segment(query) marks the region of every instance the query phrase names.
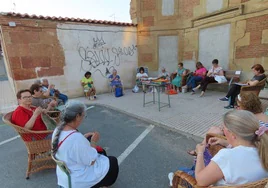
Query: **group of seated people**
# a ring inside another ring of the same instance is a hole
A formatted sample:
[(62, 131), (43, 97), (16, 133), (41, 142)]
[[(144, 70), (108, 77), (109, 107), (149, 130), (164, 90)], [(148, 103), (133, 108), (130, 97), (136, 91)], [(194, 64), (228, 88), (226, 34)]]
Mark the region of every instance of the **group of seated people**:
[(55, 110), (56, 106), (63, 105), (68, 101), (68, 97), (60, 92), (59, 90), (55, 89), (55, 85), (53, 84), (50, 85), (47, 79), (40, 79), (42, 80), (37, 80), (31, 85), (29, 89), (24, 89), (17, 92), (17, 98), (19, 106), (15, 110), (12, 115), (11, 121), (15, 124), (32, 130), (39, 131), (46, 130), (46, 127), (41, 117), (41, 114), (44, 113)]
[[(212, 127), (207, 132), (225, 136), (226, 140), (214, 137), (197, 145), (195, 150), (187, 152), (196, 157), (195, 165), (191, 168), (178, 168), (184, 171), (195, 177), (199, 186), (208, 186), (213, 184), (220, 185), (233, 185), (242, 184), (259, 180), (268, 176), (268, 118), (263, 112), (259, 97), (250, 92), (246, 92), (240, 93), (241, 85), (233, 84), (225, 97), (219, 100), (226, 101), (231, 98), (231, 107), (234, 108), (235, 97), (238, 97), (236, 110), (228, 112), (223, 116), (223, 125)], [(11, 119), (12, 123), (30, 130), (40, 131), (48, 129), (42, 119), (41, 114), (46, 113), (60, 104), (66, 104), (61, 114), (61, 122), (54, 131), (52, 137), (52, 154), (56, 159), (64, 161), (71, 172), (72, 182), (73, 186), (90, 187), (95, 187), (110, 186), (116, 181), (119, 169), (117, 159), (112, 156), (106, 156), (106, 152), (98, 150), (98, 144), (99, 136), (98, 132), (81, 134), (77, 129), (81, 124), (86, 114), (86, 106), (82, 103), (78, 101), (68, 101), (68, 97), (57, 90), (53, 84), (50, 85), (47, 79), (42, 79), (41, 81), (37, 81), (28, 89), (18, 91), (17, 96), (19, 105), (13, 113)], [(197, 70), (189, 77), (185, 87), (191, 87), (193, 94), (197, 89), (202, 88), (202, 97), (208, 84), (216, 81), (214, 75), (223, 75), (223, 69), (218, 66), (218, 61), (213, 59), (213, 66), (208, 72), (199, 61), (196, 65)], [(158, 78), (171, 79), (171, 82), (180, 92), (182, 77), (187, 73), (180, 62), (176, 77), (172, 79), (170, 75), (165, 68), (162, 68)], [(81, 83), (88, 96), (96, 98), (96, 92), (90, 72), (86, 72)], [(257, 64), (252, 67), (254, 77), (245, 84), (253, 86), (266, 77), (262, 66)], [(112, 87), (123, 87), (116, 70), (113, 70), (113, 74), (108, 77)], [(68, 184), (66, 176), (58, 166), (57, 169), (58, 185), (65, 188)], [(207, 155), (208, 151), (208, 146), (219, 144), (227, 148), (219, 151), (214, 157)], [(138, 83), (148, 76), (143, 67), (141, 67), (136, 77)], [(201, 81), (201, 84), (197, 86), (196, 83)]]
[[(182, 92), (182, 88), (187, 90), (191, 89), (192, 96), (199, 89), (201, 89), (200, 97), (203, 97), (207, 88), (210, 83), (216, 83), (216, 76), (222, 77), (227, 81), (225, 77), (224, 77), (224, 73), (223, 68), (219, 66), (219, 62), (216, 58), (212, 62), (212, 67), (208, 70), (203, 66), (201, 62), (196, 62), (196, 70), (193, 72), (186, 71), (188, 70), (183, 67), (183, 63), (178, 63), (178, 70), (170, 75), (163, 66), (158, 78), (163, 77), (169, 80), (173, 89), (178, 93)], [(225, 97), (218, 99), (224, 101), (229, 101), (229, 105), (228, 105), (223, 108), (230, 109), (234, 108), (236, 98), (240, 92), (242, 86), (245, 85), (251, 86), (255, 86), (261, 81), (266, 78), (265, 71), (262, 65), (258, 64), (254, 64), (251, 68), (254, 75), (252, 79), (244, 82), (231, 84), (231, 86)], [(144, 68), (140, 67), (139, 71), (136, 76), (136, 84), (141, 86), (142, 81), (148, 79), (148, 74), (144, 72)], [(145, 86), (143, 85), (143, 90), (145, 90)]]
[[(268, 177), (268, 117), (263, 112), (260, 99), (253, 92), (247, 92), (239, 94), (238, 98), (238, 105), (237, 109), (226, 113), (223, 118), (223, 125), (212, 127), (208, 130), (208, 133), (213, 133), (218, 135), (225, 136), (225, 140), (223, 137), (211, 137), (208, 141), (204, 138), (203, 142), (197, 145), (195, 150), (187, 152), (191, 155), (195, 156), (195, 164), (190, 168), (180, 167), (179, 170), (183, 171), (196, 178), (197, 184), (199, 186), (222, 185), (240, 185), (260, 180)], [(217, 144), (222, 145), (225, 149), (221, 149), (214, 157), (209, 152), (209, 148)], [(173, 179), (173, 174), (169, 173), (169, 178)]]
[[(85, 95), (89, 100), (93, 100), (97, 98), (96, 93), (96, 88), (94, 86), (93, 77), (92, 79), (91, 72), (87, 71), (84, 75), (80, 82), (83, 87)], [(113, 69), (112, 74), (108, 77), (110, 84), (109, 84), (111, 88), (115, 91), (115, 88), (123, 88), (123, 85), (120, 77), (117, 73), (117, 70), (115, 69)]]
[[(90, 132), (83, 135), (77, 129), (81, 124), (86, 115), (87, 108), (82, 102), (73, 100), (75, 101), (67, 101), (61, 114), (61, 122), (52, 133), (54, 134), (48, 134), (40, 133), (39, 137), (32, 135), (31, 138), (22, 138), (26, 141), (36, 141), (42, 139), (52, 139), (52, 154), (55, 159), (62, 161), (66, 164), (71, 173), (71, 177), (72, 187), (103, 187), (112, 185), (116, 180), (118, 175), (119, 169), (117, 158), (112, 156), (107, 156), (106, 151), (97, 144), (97, 143), (100, 138), (99, 132)], [(41, 98), (43, 92), (42, 90), (42, 86), (38, 84), (33, 84), (30, 89), (21, 90), (17, 92), (17, 97), (19, 105), (12, 114), (11, 118), (11, 122), (16, 125), (34, 131), (43, 131), (47, 130), (47, 126), (42, 118), (42, 114), (45, 114), (57, 105), (57, 101), (53, 99), (46, 102), (47, 98)], [(56, 170), (59, 187), (68, 187), (68, 179), (66, 174), (57, 165), (57, 170)], [(26, 135), (30, 136), (30, 132)]]

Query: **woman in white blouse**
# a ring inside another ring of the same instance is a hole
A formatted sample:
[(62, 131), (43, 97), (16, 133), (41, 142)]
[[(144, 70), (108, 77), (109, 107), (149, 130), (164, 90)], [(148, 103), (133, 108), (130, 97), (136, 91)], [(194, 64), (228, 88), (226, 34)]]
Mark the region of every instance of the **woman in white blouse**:
[(200, 88), (201, 88), (201, 92), (200, 97), (204, 96), (204, 94), (206, 90), (209, 83), (213, 83), (218, 81), (215, 80), (215, 76), (223, 76), (224, 74), (222, 67), (221, 68), (218, 64), (218, 60), (216, 59), (215, 58), (212, 62), (212, 66), (211, 68), (208, 72), (206, 76), (198, 86), (193, 89), (193, 91), (195, 91)]
[[(259, 127), (259, 122), (252, 113), (244, 110), (236, 110), (228, 112), (224, 116), (224, 123), (223, 130), (228, 142), (233, 147), (220, 150), (211, 160), (211, 161), (205, 168), (203, 154), (205, 150), (205, 144), (198, 144), (196, 147), (197, 156), (196, 160), (195, 175), (198, 186), (208, 186), (213, 184), (220, 185), (238, 185), (256, 181), (268, 177), (268, 133), (268, 128), (264, 126)], [(211, 138), (208, 143), (214, 145), (218, 140), (214, 138)]]

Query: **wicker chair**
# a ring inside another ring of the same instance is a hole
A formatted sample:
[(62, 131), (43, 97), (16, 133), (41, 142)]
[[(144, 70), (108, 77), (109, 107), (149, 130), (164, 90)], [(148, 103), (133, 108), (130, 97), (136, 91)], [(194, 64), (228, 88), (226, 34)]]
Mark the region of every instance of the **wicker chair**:
[[(178, 171), (176, 172), (175, 172), (172, 183), (173, 183), (173, 188), (203, 188), (205, 187), (198, 186), (195, 178), (186, 173), (182, 171)], [(210, 186), (208, 187), (223, 188), (264, 188), (268, 183), (268, 178), (267, 178), (254, 182), (246, 184), (234, 186)], [(224, 148), (220, 145), (210, 146), (209, 150), (213, 157), (220, 149)], [(210, 133), (206, 135), (206, 139), (207, 141), (212, 137), (217, 137), (225, 139), (227, 139), (223, 136)]]
[(262, 80), (255, 86), (242, 86), (241, 89), (240, 93), (245, 92), (254, 92), (258, 97), (260, 92), (265, 86), (266, 80), (266, 78)]
[(54, 120), (58, 123), (60, 122), (60, 117), (61, 111), (57, 110), (53, 110), (55, 111), (48, 111), (47, 114)]
[(47, 138), (48, 135), (52, 134), (53, 130), (41, 131), (34, 131), (12, 124), (11, 121), (12, 113), (14, 112), (10, 112), (3, 116), (3, 122), (11, 126), (15, 129), (22, 139), (27, 149), (28, 155), (28, 165), (26, 173), (26, 179), (29, 179), (30, 174), (46, 169), (55, 168), (56, 166), (55, 162), (52, 159), (50, 154), (51, 148), (51, 138)]

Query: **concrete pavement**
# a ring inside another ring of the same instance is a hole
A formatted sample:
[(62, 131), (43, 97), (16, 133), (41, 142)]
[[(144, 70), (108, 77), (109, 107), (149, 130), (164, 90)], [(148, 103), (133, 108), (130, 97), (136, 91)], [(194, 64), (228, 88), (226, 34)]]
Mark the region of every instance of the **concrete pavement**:
[[(170, 129), (178, 131), (184, 134), (200, 137), (204, 136), (209, 127), (222, 124), (222, 115), (229, 110), (222, 108), (227, 105), (227, 102), (224, 102), (217, 100), (222, 97), (226, 94), (222, 92), (212, 91), (207, 91), (204, 97), (200, 98), (198, 91), (194, 96), (189, 93), (181, 93), (177, 95), (170, 95), (171, 108), (166, 107), (162, 108), (160, 112), (158, 111), (157, 104), (150, 104), (143, 107), (143, 93), (132, 93), (131, 90), (126, 90), (124, 96), (119, 98), (114, 97), (111, 93), (107, 94), (98, 95), (97, 100), (91, 101), (83, 97), (77, 99), (87, 104), (96, 104), (103, 105), (108, 107), (130, 115), (156, 125), (165, 126)], [(161, 102), (167, 102), (167, 96), (165, 93), (161, 93)], [(153, 99), (152, 98), (152, 93), (147, 93), (145, 97), (149, 100)], [(263, 100), (263, 105), (266, 106), (268, 105), (268, 101)]]
[[(77, 98), (75, 99), (80, 100), (87, 104), (99, 104), (119, 111), (156, 125), (165, 126), (172, 130), (180, 132), (184, 134), (196, 136), (200, 138), (204, 136), (209, 127), (221, 124), (223, 114), (227, 112), (227, 110), (223, 108), (228, 103), (217, 100), (225, 95), (226, 93), (208, 90), (203, 98), (199, 98), (199, 91), (194, 95), (187, 93), (181, 93), (177, 95), (170, 95), (171, 108), (166, 107), (162, 108), (160, 112), (158, 110), (157, 104), (149, 104), (143, 107), (143, 92), (134, 93), (130, 90), (126, 90), (124, 97), (117, 98), (112, 94), (110, 93), (98, 95), (98, 100), (90, 101), (84, 97)], [(0, 82), (0, 88), (2, 88), (0, 94), (0, 113), (4, 113), (16, 109), (16, 102), (14, 94), (4, 95), (4, 88), (8, 89), (4, 82)], [(161, 102), (167, 102), (167, 96), (165, 93), (161, 93)], [(261, 91), (260, 96), (267, 97), (268, 89), (266, 89)], [(268, 105), (268, 100), (262, 100), (264, 110)], [(147, 93), (146, 96), (147, 101), (152, 99), (152, 93)]]

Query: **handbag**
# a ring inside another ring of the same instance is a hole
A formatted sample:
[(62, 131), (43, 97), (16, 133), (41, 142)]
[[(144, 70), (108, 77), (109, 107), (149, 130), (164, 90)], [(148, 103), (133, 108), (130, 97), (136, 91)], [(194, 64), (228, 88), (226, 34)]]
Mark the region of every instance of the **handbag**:
[(139, 92), (139, 88), (136, 84), (132, 90), (134, 93), (138, 93)]
[(226, 77), (224, 76), (219, 76), (217, 75), (213, 78), (219, 83), (226, 83), (227, 81)]
[(115, 97), (119, 97), (123, 96), (123, 91), (121, 87), (116, 87), (115, 90)]

